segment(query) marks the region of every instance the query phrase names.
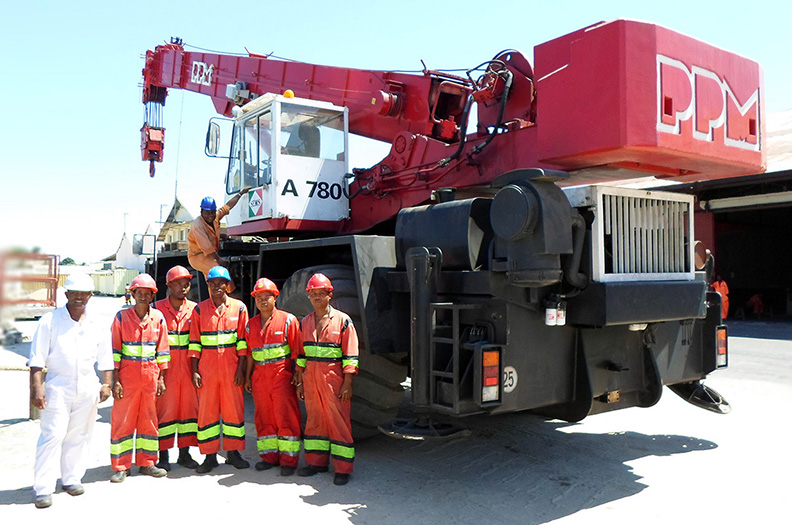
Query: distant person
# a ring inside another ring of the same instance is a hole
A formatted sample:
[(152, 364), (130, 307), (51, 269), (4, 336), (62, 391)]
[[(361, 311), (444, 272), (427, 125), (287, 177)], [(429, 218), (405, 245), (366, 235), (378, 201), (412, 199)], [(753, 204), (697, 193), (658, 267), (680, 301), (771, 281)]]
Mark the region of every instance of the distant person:
[(261, 471), (280, 465), (280, 475), (287, 476), (294, 474), (299, 458), (301, 429), (299, 407), (293, 377), (294, 362), (303, 349), (299, 321), (291, 314), (274, 307), (279, 291), (277, 286), (268, 278), (259, 278), (251, 293), (260, 312), (247, 323), (246, 337), (248, 346), (246, 390), (252, 394), (255, 405), (255, 424), (257, 432), (257, 450), (261, 458), (254, 468)]
[(189, 346), (193, 384), (199, 392), (198, 431), (197, 435), (200, 452), (205, 455), (204, 462), (196, 468), (198, 473), (207, 473), (218, 466), (217, 456), (222, 436), (222, 448), (228, 452), (226, 462), (238, 469), (246, 469), (250, 464), (239, 455), (245, 448), (245, 433), (243, 389), (246, 377), (247, 349), (245, 331), (248, 321), (248, 311), (241, 301), (228, 297), (227, 290), (230, 279), (228, 270), (222, 266), (216, 266), (208, 272), (207, 283), (210, 297), (197, 305), (193, 310)]
[(151, 275), (143, 273), (133, 279), (130, 288), (135, 304), (133, 308), (119, 310), (111, 326), (113, 357), (115, 364), (113, 387), (114, 404), (111, 415), (111, 467), (115, 472), (109, 480), (114, 483), (124, 482), (131, 467), (133, 452), (140, 474), (156, 477), (163, 477), (167, 475), (166, 471), (155, 466), (158, 452), (158, 428), (156, 398), (165, 392), (165, 376), (169, 360), (168, 331), (163, 314), (150, 306), (158, 289)]
[(154, 307), (164, 315), (167, 328), (170, 351), (170, 360), (165, 381), (165, 393), (156, 400), (157, 409), (159, 448), (159, 460), (156, 466), (167, 471), (171, 470), (169, 451), (175, 444), (177, 433), (179, 453), (176, 463), (189, 469), (196, 469), (199, 465), (190, 455), (189, 447), (197, 447), (198, 415), (198, 396), (192, 381), (191, 365), (188, 353), (191, 319), (196, 303), (185, 298), (189, 292), (192, 275), (184, 266), (175, 266), (166, 273), (166, 283), (169, 293), (167, 297), (155, 303)]
[(750, 297), (747, 304), (754, 316), (758, 318), (764, 314), (764, 304), (763, 299), (761, 294), (758, 293)]
[(712, 285), (713, 290), (721, 295), (722, 301), (722, 318), (726, 320), (729, 309), (729, 289), (727, 283), (723, 279), (721, 275), (718, 275)]
[(348, 315), (330, 306), (333, 287), (331, 281), (322, 273), (312, 275), (307, 284), (306, 291), (315, 311), (302, 319), (303, 354), (298, 357), (295, 375), (298, 396), (305, 401), (307, 420), (304, 433), (304, 446), (306, 466), (298, 470), (298, 476), (311, 476), (319, 472), (327, 472), (331, 457), (335, 473), (333, 482), (337, 485), (346, 484), (352, 471), (355, 453), (352, 436), (351, 419), (352, 379), (358, 373), (358, 336)]
[[(81, 482), (86, 470), (86, 458), (97, 414), (97, 405), (111, 396), (111, 386), (113, 363), (106, 326), (99, 324), (93, 316), (87, 314), (86, 307), (94, 288), (93, 279), (86, 274), (73, 274), (67, 278), (65, 284), (67, 305), (41, 316), (30, 349), (29, 365), (30, 369), (31, 403), (41, 410), (40, 435), (37, 445), (34, 472), (35, 507), (43, 509), (51, 506), (59, 473), (62, 481), (63, 490), (74, 497), (85, 493)], [(101, 386), (94, 369), (95, 364), (102, 375)], [(42, 378), (45, 367), (47, 371), (45, 384)]]
[(125, 305), (131, 305), (131, 294), (129, 284), (127, 284), (125, 288), (124, 299), (125, 297)]
[[(188, 236), (188, 261), (193, 268), (203, 273), (208, 280), (208, 273), (213, 267), (218, 266), (228, 267), (228, 263), (218, 255), (220, 243), (220, 222), (238, 202), (240, 198), (250, 190), (249, 186), (243, 189), (218, 210), (214, 199), (208, 195), (200, 202), (201, 215), (192, 221)], [(235, 287), (232, 281), (229, 281), (228, 292), (233, 292)]]

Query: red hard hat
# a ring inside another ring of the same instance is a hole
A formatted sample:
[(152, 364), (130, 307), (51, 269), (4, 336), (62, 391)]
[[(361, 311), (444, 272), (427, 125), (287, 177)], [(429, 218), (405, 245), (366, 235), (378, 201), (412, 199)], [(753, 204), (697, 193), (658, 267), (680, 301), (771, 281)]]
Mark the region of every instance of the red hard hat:
[(314, 289), (319, 289), (323, 288), (329, 291), (333, 291), (333, 287), (330, 279), (321, 273), (315, 273), (309, 280), (306, 289), (306, 293)]
[(149, 274), (143, 273), (133, 279), (130, 285), (130, 291), (133, 291), (138, 288), (144, 288), (151, 289), (155, 294), (158, 290), (156, 284), (153, 278)]
[(266, 278), (261, 278), (257, 280), (250, 295), (255, 297), (258, 293), (269, 292), (276, 297), (279, 295), (279, 291), (276, 285), (270, 280)]
[(166, 284), (178, 279), (184, 278), (191, 279), (192, 277), (191, 273), (184, 266), (177, 265), (172, 268), (167, 272), (166, 277)]

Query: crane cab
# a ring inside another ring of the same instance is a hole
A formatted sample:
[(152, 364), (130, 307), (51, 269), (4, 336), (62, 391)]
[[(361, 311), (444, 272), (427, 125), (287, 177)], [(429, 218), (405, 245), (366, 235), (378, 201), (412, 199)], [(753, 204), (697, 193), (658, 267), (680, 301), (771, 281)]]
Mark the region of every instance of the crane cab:
[[(227, 200), (244, 188), (251, 188), (228, 217), (229, 234), (242, 234), (256, 231), (321, 230), (336, 229), (339, 221), (349, 219), (349, 196), (346, 177), (348, 170), (348, 109), (327, 103), (272, 94), (266, 94), (239, 108), (235, 113), (230, 155), (225, 181)], [(211, 150), (212, 137), (207, 136), (207, 153)]]

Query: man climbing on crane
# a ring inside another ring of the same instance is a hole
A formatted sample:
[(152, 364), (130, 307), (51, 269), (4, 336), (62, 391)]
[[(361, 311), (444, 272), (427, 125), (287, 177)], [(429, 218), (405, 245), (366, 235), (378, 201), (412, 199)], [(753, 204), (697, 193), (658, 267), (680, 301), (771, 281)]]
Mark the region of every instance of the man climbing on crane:
[[(249, 191), (250, 187), (243, 189), (218, 210), (214, 199), (210, 196), (205, 197), (201, 202), (201, 215), (192, 221), (188, 237), (188, 261), (193, 268), (203, 273), (207, 279), (209, 271), (216, 266), (228, 267), (228, 263), (218, 255), (220, 243), (220, 222), (238, 202), (241, 197)], [(235, 288), (232, 280), (228, 282), (228, 293), (232, 292)]]

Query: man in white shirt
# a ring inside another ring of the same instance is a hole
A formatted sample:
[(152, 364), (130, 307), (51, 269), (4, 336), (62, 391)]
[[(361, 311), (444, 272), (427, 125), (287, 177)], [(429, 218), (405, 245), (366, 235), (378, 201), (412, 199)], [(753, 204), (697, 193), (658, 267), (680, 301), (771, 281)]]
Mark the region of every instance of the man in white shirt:
[[(63, 490), (73, 496), (85, 493), (81, 481), (86, 469), (86, 456), (97, 414), (98, 402), (106, 400), (110, 396), (113, 364), (109, 328), (86, 314), (86, 306), (94, 287), (93, 280), (86, 274), (74, 274), (65, 281), (67, 305), (41, 317), (31, 345), (29, 364), (31, 376), (31, 403), (42, 410), (40, 423), (41, 433), (37, 444), (34, 488), (36, 508), (50, 507), (59, 473), (62, 480)], [(94, 366), (101, 371), (103, 379), (101, 387)], [(43, 368), (47, 369), (45, 385), (42, 381)]]

